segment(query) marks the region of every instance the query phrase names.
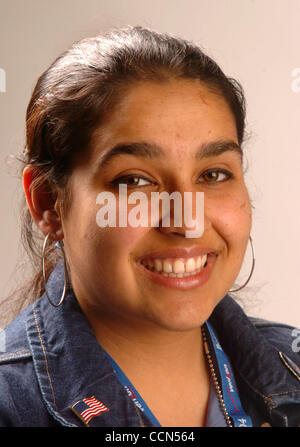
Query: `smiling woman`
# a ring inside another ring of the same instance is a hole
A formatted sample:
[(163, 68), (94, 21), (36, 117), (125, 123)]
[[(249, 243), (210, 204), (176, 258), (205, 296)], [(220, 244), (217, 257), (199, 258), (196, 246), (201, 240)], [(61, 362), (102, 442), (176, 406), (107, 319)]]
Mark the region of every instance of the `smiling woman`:
[[(129, 27), (77, 42), (56, 60), (39, 78), (27, 109), (27, 139), (23, 157), (23, 182), (25, 194), (23, 237), (36, 270), (34, 278), (22, 295), (33, 302), (5, 329), (6, 352), (0, 355), (0, 390), (7, 397), (0, 400), (0, 425), (7, 426), (175, 426), (225, 426), (296, 425), (300, 424), (299, 355), (292, 351), (292, 328), (247, 317), (229, 294), (241, 268), (250, 237), (252, 220), (250, 199), (244, 180), (242, 147), (245, 127), (245, 105), (243, 91), (238, 82), (226, 76), (214, 61), (195, 45), (185, 40), (139, 27)], [(164, 225), (165, 211), (158, 209), (153, 220), (151, 198), (166, 194), (170, 198), (176, 192), (183, 198), (204, 196), (201, 233), (195, 231), (199, 225), (197, 202), (189, 201), (190, 219), (175, 220), (186, 208), (178, 208), (169, 200), (168, 225)], [(99, 204), (104, 196), (113, 198), (116, 225), (99, 225)], [(128, 225), (138, 197), (145, 199), (145, 225)]]

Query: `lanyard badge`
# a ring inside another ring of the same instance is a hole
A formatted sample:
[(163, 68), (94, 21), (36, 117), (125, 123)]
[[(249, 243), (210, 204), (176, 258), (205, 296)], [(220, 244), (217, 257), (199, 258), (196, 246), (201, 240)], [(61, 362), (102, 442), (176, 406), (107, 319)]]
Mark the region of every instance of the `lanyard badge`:
[(217, 366), (220, 374), (222, 393), (222, 395), (227, 412), (235, 428), (236, 427), (252, 427), (252, 423), (251, 419), (244, 411), (240, 401), (236, 384), (230, 363), (226, 355), (217, 339), (212, 327), (208, 320), (205, 324), (211, 343), (211, 345), (214, 351), (217, 362)]

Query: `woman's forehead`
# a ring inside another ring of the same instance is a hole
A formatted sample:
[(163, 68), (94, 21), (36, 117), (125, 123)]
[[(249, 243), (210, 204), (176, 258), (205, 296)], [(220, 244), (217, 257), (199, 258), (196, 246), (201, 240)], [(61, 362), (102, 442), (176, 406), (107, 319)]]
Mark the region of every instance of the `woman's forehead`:
[(167, 83), (140, 83), (136, 87), (132, 87), (115, 108), (106, 118), (94, 133), (93, 138), (93, 148), (98, 152), (121, 143), (140, 142), (155, 144), (166, 147), (170, 144), (189, 145), (194, 140), (194, 144), (201, 144), (204, 140), (225, 139), (237, 139), (235, 121), (233, 116), (227, 104), (223, 98), (211, 92), (197, 82), (180, 80)]
[(120, 99), (113, 112), (109, 114), (105, 121), (119, 120), (126, 123), (131, 119), (142, 121), (144, 117), (149, 118), (149, 116), (158, 120), (167, 113), (171, 113), (175, 114), (179, 112), (180, 116), (187, 116), (193, 113), (197, 110), (204, 110), (208, 107), (218, 109), (223, 108), (229, 111), (229, 108), (222, 96), (212, 92), (207, 86), (197, 80), (188, 80), (173, 80), (162, 82), (140, 82), (132, 85)]

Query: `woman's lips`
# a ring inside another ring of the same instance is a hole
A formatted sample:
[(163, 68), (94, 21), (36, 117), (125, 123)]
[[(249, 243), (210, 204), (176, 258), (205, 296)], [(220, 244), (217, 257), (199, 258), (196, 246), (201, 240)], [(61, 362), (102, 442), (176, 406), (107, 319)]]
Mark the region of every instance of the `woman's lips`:
[[(165, 274), (163, 270), (157, 271), (153, 268), (152, 271), (147, 263), (151, 262), (151, 258), (147, 256), (141, 259), (138, 263), (138, 265), (151, 281), (163, 286), (174, 289), (188, 290), (200, 287), (208, 281), (217, 258), (216, 252), (203, 254), (203, 256), (191, 256), (190, 251), (188, 257), (181, 257), (182, 262), (183, 261), (188, 259), (187, 263), (191, 258), (198, 259), (202, 259), (203, 265), (190, 272), (186, 272), (182, 277), (175, 276), (173, 272)], [(169, 260), (175, 262), (174, 258), (166, 258)], [(153, 259), (163, 259), (161, 258), (152, 258)], [(157, 256), (158, 252), (154, 254)], [(197, 253), (199, 253), (198, 249)], [(172, 254), (174, 254), (173, 250)]]

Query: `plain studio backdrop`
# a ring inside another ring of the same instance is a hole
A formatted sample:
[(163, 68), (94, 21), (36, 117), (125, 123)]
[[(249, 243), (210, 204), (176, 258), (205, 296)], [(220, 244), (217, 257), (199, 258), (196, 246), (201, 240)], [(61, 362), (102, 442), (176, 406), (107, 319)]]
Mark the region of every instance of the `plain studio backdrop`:
[[(197, 43), (218, 62), (225, 73), (238, 79), (243, 85), (247, 100), (247, 131), (249, 135), (245, 144), (246, 181), (254, 207), (252, 234), (256, 255), (256, 267), (248, 287), (238, 294), (248, 314), (293, 325), (300, 327), (300, 271), (299, 267), (300, 237), (300, 200), (300, 0), (0, 0), (0, 90), (1, 212), (0, 297), (4, 297), (17, 285), (20, 275), (15, 273), (15, 265), (20, 260), (19, 222), (19, 199), (21, 192), (21, 183), (16, 176), (16, 169), (9, 156), (18, 154), (23, 149), (25, 138), (25, 111), (37, 78), (59, 54), (75, 41), (107, 30), (114, 26), (140, 25), (184, 37)], [(238, 280), (239, 285), (246, 279), (251, 267), (251, 254), (249, 246)]]

